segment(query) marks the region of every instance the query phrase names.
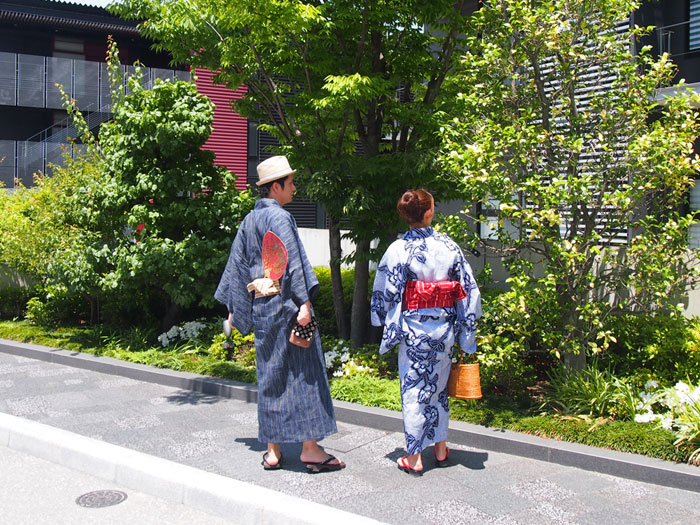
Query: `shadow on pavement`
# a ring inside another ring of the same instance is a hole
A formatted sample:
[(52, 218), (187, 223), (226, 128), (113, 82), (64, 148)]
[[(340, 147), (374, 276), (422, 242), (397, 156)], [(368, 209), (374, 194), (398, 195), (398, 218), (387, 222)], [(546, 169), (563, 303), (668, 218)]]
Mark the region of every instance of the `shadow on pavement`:
[[(450, 465), (461, 465), (473, 470), (481, 470), (485, 469), (485, 462), (488, 461), (488, 453), (484, 452), (467, 451), (451, 448), (449, 459)], [(431, 469), (435, 466), (435, 462), (432, 451), (432, 447), (429, 447), (423, 451), (423, 464), (426, 469)], [(407, 455), (407, 451), (402, 448), (397, 448), (393, 451), (383, 456), (395, 462), (401, 457)]]
[(164, 397), (168, 402), (180, 405), (190, 405), (213, 404), (223, 401), (224, 398), (214, 395), (210, 395), (192, 391), (182, 390)]

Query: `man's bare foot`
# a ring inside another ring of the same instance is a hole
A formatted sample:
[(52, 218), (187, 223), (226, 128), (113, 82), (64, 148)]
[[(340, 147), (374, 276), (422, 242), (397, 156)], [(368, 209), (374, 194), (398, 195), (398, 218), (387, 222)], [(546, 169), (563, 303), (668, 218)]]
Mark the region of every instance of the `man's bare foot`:
[(280, 464), (282, 457), (281, 449), (279, 444), (268, 444), (268, 448), (266, 454), (265, 452), (263, 461), (273, 468)]
[[(303, 463), (310, 464), (321, 464), (327, 461), (332, 456), (324, 451), (321, 447), (318, 446), (316, 442), (304, 442), (302, 448), (300, 459)], [(324, 464), (331, 466), (341, 466), (341, 468), (345, 466), (344, 462), (334, 457), (333, 459)]]

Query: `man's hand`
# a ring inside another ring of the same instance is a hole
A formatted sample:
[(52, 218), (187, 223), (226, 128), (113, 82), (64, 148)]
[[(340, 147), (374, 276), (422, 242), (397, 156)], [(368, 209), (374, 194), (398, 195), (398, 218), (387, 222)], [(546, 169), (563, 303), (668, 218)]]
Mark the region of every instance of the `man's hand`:
[(308, 301), (301, 305), (299, 312), (297, 316), (297, 321), (300, 325), (305, 326), (310, 323), (312, 318), (311, 314), (311, 310), (310, 301)]

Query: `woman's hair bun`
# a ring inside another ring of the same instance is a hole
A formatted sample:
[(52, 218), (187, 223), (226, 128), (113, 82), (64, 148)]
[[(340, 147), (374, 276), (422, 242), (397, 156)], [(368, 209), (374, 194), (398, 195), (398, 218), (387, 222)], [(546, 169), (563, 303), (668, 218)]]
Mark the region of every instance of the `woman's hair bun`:
[(402, 195), (397, 204), (397, 210), (399, 214), (407, 223), (411, 224), (422, 223), (425, 213), (430, 209), (433, 203), (433, 198), (431, 194), (425, 190), (421, 189), (415, 190), (408, 190)]

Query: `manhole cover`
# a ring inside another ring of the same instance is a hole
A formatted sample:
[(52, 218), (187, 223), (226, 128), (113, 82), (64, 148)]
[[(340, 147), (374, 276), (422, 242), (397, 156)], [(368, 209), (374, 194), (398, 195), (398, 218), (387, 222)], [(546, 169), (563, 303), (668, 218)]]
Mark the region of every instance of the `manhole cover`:
[(112, 506), (121, 503), (127, 498), (127, 494), (121, 491), (113, 490), (101, 490), (87, 493), (80, 496), (76, 499), (76, 503), (82, 507), (91, 508), (98, 508)]

